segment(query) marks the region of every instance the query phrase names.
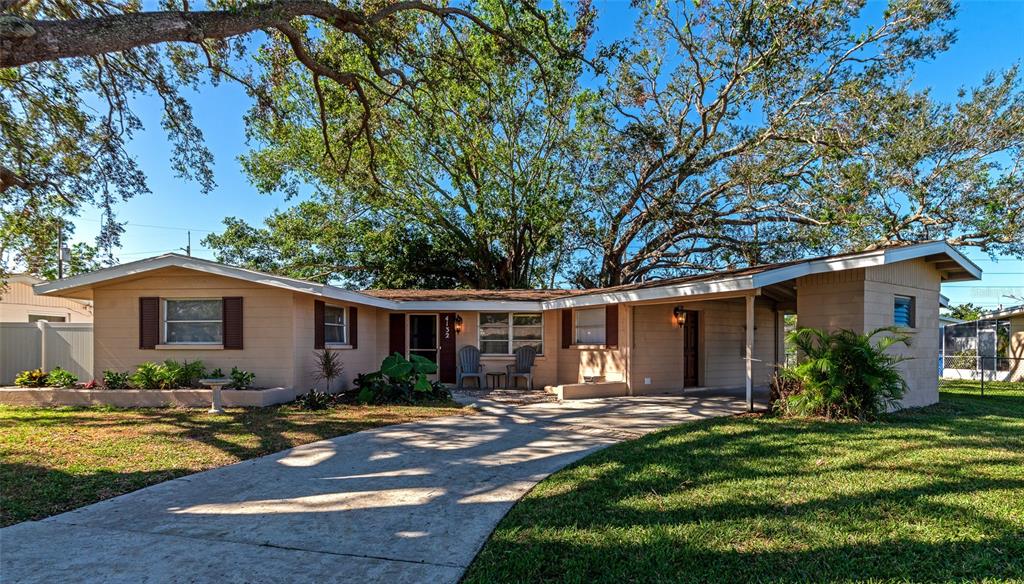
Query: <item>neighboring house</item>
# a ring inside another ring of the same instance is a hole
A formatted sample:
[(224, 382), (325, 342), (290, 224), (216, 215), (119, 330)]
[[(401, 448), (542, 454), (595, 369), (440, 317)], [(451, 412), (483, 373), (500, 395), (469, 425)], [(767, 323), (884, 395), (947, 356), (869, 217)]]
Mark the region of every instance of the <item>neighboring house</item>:
[(53, 296), (42, 296), (34, 293), (32, 286), (46, 281), (27, 274), (14, 274), (8, 278), (6, 287), (0, 288), (0, 322), (35, 322), (39, 321), (81, 323), (91, 323), (93, 319), (92, 305), (90, 301)]
[(982, 312), (978, 319), (946, 324), (943, 328), (943, 360), (945, 367), (941, 373), (944, 378), (957, 379), (961, 378), (978, 379), (984, 374), (985, 379), (1005, 381), (1024, 381), (1024, 305)]
[(903, 405), (914, 406), (936, 402), (940, 287), (943, 282), (979, 279), (982, 271), (945, 242), (934, 242), (591, 290), (351, 290), (252, 271), (171, 253), (35, 286), (36, 293), (48, 297), (87, 297), (95, 306), (95, 371), (129, 369), (145, 361), (200, 359), (210, 367), (239, 367), (255, 372), (260, 386), (312, 387), (314, 350), (322, 347), (341, 353), (347, 384), (359, 373), (374, 371), (388, 353), (418, 354), (438, 362), (440, 381), (455, 382), (457, 350), (466, 345), (479, 346), (487, 371), (502, 372), (516, 348), (529, 344), (539, 350), (533, 376), (537, 385), (558, 386), (605, 380), (594, 388), (628, 395), (698, 387), (746, 387), (766, 385), (774, 368), (784, 359), (784, 314), (796, 312), (799, 326), (864, 331), (895, 324), (917, 333), (912, 347), (901, 350), (913, 359), (901, 365), (910, 388)]

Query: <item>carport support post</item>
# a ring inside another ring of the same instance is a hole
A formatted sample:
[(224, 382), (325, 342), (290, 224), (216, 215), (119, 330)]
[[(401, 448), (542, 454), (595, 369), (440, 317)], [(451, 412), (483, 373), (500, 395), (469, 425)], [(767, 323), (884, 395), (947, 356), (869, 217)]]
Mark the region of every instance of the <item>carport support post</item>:
[(754, 308), (755, 296), (750, 295), (746, 297), (746, 359), (745, 378), (746, 398), (748, 407), (748, 411), (753, 411), (752, 380), (753, 374), (753, 355), (754, 333)]

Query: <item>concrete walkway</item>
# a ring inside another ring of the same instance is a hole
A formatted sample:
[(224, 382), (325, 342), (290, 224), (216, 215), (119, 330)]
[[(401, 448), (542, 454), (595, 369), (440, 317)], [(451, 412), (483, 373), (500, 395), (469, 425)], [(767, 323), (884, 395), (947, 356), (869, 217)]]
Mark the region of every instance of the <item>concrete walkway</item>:
[(603, 447), (672, 424), (744, 411), (744, 404), (737, 396), (704, 394), (697, 396), (655, 396), (513, 406), (481, 401), (481, 415), (442, 418), (381, 428), (305, 445), (290, 450), (173, 480), (41, 521), (23, 523), (0, 530), (0, 578), (4, 582), (361, 582), (457, 582), (504, 513), (532, 486), (551, 473)]

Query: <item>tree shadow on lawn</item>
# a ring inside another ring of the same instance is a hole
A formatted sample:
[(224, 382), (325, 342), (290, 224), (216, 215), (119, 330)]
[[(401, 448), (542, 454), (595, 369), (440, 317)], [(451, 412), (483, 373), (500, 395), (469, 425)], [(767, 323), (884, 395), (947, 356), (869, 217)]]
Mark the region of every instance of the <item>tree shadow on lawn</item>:
[[(265, 408), (231, 409), (219, 416), (196, 410), (167, 408), (139, 409), (79, 408), (34, 409), (14, 412), (0, 420), (0, 431), (8, 437), (0, 450), (5, 455), (0, 467), (0, 491), (3, 499), (0, 514), (0, 526), (31, 519), (39, 519), (185, 475), (285, 450), (295, 446), (373, 428), (431, 417), (413, 408), (343, 406), (323, 411), (302, 411), (288, 405)], [(447, 413), (458, 414), (463, 410), (453, 405)]]
[(714, 420), (682, 426), (602, 451), (547, 479), (509, 513), (471, 568), (465, 581), (666, 582), (695, 581), (819, 581), (902, 580), (919, 581), (1024, 578), (1024, 400), (1018, 399), (1000, 414), (966, 401), (889, 416), (874, 425), (749, 417)]

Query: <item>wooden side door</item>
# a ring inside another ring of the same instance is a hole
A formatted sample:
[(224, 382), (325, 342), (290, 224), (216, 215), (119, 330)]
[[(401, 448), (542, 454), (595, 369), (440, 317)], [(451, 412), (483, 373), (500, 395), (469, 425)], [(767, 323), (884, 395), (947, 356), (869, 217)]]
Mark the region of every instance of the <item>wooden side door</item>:
[(683, 377), (684, 387), (696, 387), (699, 383), (699, 373), (698, 369), (699, 365), (699, 312), (695, 311), (686, 311), (686, 322), (683, 328), (684, 345), (683, 352), (684, 373)]

